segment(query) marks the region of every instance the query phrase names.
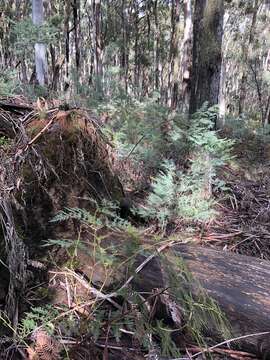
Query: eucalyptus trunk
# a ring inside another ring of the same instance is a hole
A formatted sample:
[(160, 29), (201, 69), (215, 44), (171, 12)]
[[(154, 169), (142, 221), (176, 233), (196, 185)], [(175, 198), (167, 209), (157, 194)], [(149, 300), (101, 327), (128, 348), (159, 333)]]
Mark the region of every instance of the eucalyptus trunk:
[(252, 19), (251, 25), (249, 33), (248, 41), (243, 48), (243, 64), (244, 66), (242, 75), (240, 81), (239, 98), (238, 111), (239, 115), (243, 113), (244, 109), (244, 105), (246, 97), (246, 88), (248, 77), (248, 69), (249, 53), (251, 48), (254, 41), (254, 34), (256, 26), (257, 20), (258, 11), (260, 4), (259, 0), (254, 0), (253, 8)]
[(94, 24), (95, 36), (95, 65), (96, 75), (100, 78), (101, 78), (103, 73), (102, 62), (102, 56), (101, 35), (101, 0), (94, 0), (93, 3)]
[(188, 113), (190, 101), (191, 83), (192, 54), (193, 29), (192, 14), (192, 0), (184, 0), (184, 37), (181, 50), (182, 59), (181, 60), (181, 82), (182, 86), (181, 91), (182, 106), (182, 110), (184, 113)]
[(171, 29), (170, 50), (169, 72), (168, 85), (168, 105), (173, 108), (176, 108), (178, 104), (179, 92), (179, 61), (178, 57), (179, 51), (180, 26), (180, 0), (173, 0), (172, 4), (171, 17), (171, 25), (172, 31)]
[(156, 0), (153, 6), (154, 6), (153, 10), (154, 14), (154, 80), (154, 87), (156, 91), (159, 91), (160, 83), (160, 73), (159, 69), (160, 61), (160, 33), (159, 28), (158, 9), (158, 1)]
[[(36, 77), (38, 84), (44, 86), (47, 81), (47, 67), (46, 50), (46, 46), (45, 44), (41, 42), (37, 42), (35, 45), (35, 61)], [(42, 26), (44, 21), (43, 0), (32, 0), (32, 17), (34, 25), (41, 27)]]
[(191, 91), (190, 108), (189, 110), (191, 114), (198, 110), (206, 101), (210, 105), (218, 104), (220, 87), (221, 63), (222, 58), (221, 54), (221, 50), (223, 31), (223, 26), (224, 4), (223, 0), (196, 0), (193, 27), (193, 62), (191, 82)]

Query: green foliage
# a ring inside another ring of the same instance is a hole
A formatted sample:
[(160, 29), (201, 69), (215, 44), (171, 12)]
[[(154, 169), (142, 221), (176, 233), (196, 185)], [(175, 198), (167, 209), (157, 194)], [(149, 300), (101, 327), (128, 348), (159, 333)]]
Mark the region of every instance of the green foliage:
[(225, 339), (230, 337), (230, 326), (225, 316), (215, 301), (209, 297), (200, 285), (200, 284), (195, 281), (192, 275), (187, 268), (183, 260), (172, 252), (167, 255), (162, 257), (162, 262), (168, 275), (168, 279), (170, 286), (169, 290), (170, 294), (182, 308), (184, 311), (185, 325), (189, 334), (191, 334), (196, 343), (201, 346), (206, 346), (205, 338), (206, 334), (212, 332)]
[(166, 229), (165, 228), (169, 219), (172, 219), (176, 213), (176, 209), (175, 196), (177, 196), (176, 169), (174, 164), (169, 162), (164, 162), (164, 171), (159, 173), (155, 179), (152, 184), (152, 191), (147, 199), (147, 203), (145, 207), (139, 210), (140, 215), (147, 218), (157, 219), (162, 229)]
[(241, 165), (246, 164), (250, 168), (252, 164), (253, 168), (258, 166), (263, 165), (268, 161), (269, 155), (270, 131), (270, 125), (262, 125), (260, 120), (256, 115), (252, 116), (243, 115), (239, 117), (235, 117), (227, 116), (226, 121), (223, 131), (226, 135), (235, 141), (235, 152), (241, 160)]
[[(212, 130), (214, 120), (217, 115), (216, 109), (204, 107), (195, 114), (190, 127), (186, 133), (187, 142), (192, 156), (191, 165), (187, 172), (183, 172), (177, 171), (175, 164), (171, 161), (165, 161), (163, 164), (163, 169), (154, 179), (152, 183), (152, 191), (147, 199), (145, 207), (139, 209), (139, 213), (144, 217), (153, 219), (157, 219), (161, 228), (165, 230), (168, 221), (175, 221), (178, 217), (188, 221), (206, 221), (213, 217), (215, 213), (213, 209), (214, 201), (211, 195), (213, 188), (225, 190), (225, 183), (218, 178), (218, 169), (229, 161), (232, 157), (231, 153), (233, 141), (231, 140), (220, 138), (216, 132)], [(176, 139), (177, 132), (174, 135)], [(182, 133), (179, 128), (178, 132)]]
[(17, 332), (20, 339), (25, 339), (35, 330), (39, 327), (43, 327), (49, 334), (53, 334), (55, 329), (55, 325), (54, 320), (58, 316), (60, 312), (55, 308), (51, 305), (46, 305), (42, 307), (37, 307), (31, 308), (31, 311), (26, 313), (24, 317), (21, 321), (18, 327)]
[(142, 347), (149, 351), (153, 346), (152, 338), (159, 342), (162, 355), (169, 357), (180, 357), (180, 351), (172, 335), (176, 333), (183, 335), (188, 333), (198, 346), (206, 346), (206, 338), (212, 331), (221, 338), (230, 338), (230, 327), (224, 315), (216, 303), (211, 299), (194, 279), (179, 256), (175, 256), (173, 252), (162, 257), (162, 265), (168, 277), (168, 288), (166, 291), (167, 301), (173, 302), (181, 311), (183, 326), (177, 329), (175, 325), (171, 326), (158, 319), (152, 318), (151, 312), (140, 295), (134, 290), (127, 289), (119, 295), (123, 298), (122, 301), (128, 305), (132, 304), (132, 308), (123, 314), (122, 310), (116, 310), (112, 312), (105, 308), (97, 308), (94, 312), (95, 316), (89, 325), (89, 330), (96, 342), (103, 333), (103, 327), (108, 321), (109, 315), (110, 330), (111, 336), (119, 342), (122, 334), (120, 329), (125, 329), (131, 333), (136, 339)]
[(33, 49), (35, 43), (46, 43), (44, 44), (53, 43), (56, 39), (57, 35), (60, 30), (53, 26), (52, 23), (48, 23), (48, 22), (41, 26), (34, 25), (31, 19), (28, 18), (15, 23), (14, 21), (13, 26), (14, 48), (17, 55), (25, 57), (33, 56)]
[(57, 214), (51, 221), (52, 222), (59, 222), (66, 221), (70, 219), (75, 219), (81, 221), (82, 223), (89, 224), (94, 224), (98, 226), (102, 224), (100, 220), (94, 215), (93, 215), (86, 210), (85, 209), (77, 208), (65, 208)]
[(6, 97), (14, 95), (18, 89), (18, 83), (16, 71), (12, 70), (7, 70), (5, 71), (1, 71), (0, 74), (0, 96), (2, 96)]
[(212, 208), (215, 202), (211, 199), (205, 198), (202, 189), (204, 184), (204, 180), (201, 176), (200, 171), (205, 168), (193, 166), (190, 172), (186, 175), (176, 171), (175, 165), (172, 163), (164, 163), (164, 171), (159, 173), (152, 184), (152, 191), (147, 199), (146, 205), (138, 210), (141, 215), (146, 218), (157, 219), (160, 226), (164, 231), (168, 222), (176, 221), (178, 217), (188, 221), (207, 221), (215, 214)]
[(157, 320), (156, 325), (153, 329), (153, 333), (157, 336), (158, 336), (161, 342), (161, 347), (162, 355), (168, 357), (179, 357), (181, 354), (177, 346), (173, 340), (172, 339), (172, 334), (174, 330), (164, 324), (162, 320)]
[(184, 161), (189, 145), (186, 139), (185, 133), (188, 126), (188, 121), (179, 113), (171, 113), (170, 109), (157, 103), (157, 97), (154, 96), (142, 101), (125, 97), (125, 98), (114, 99), (106, 103), (99, 104), (98, 112), (107, 112), (112, 120), (105, 132), (112, 138), (115, 145), (119, 159), (124, 161), (127, 157), (131, 160), (135, 168), (143, 164), (146, 175), (154, 172), (166, 158), (173, 156), (177, 157), (178, 162)]
[(194, 151), (201, 151), (210, 155), (212, 159), (214, 167), (222, 166), (232, 158), (231, 152), (234, 142), (231, 140), (222, 138), (218, 136), (218, 132), (213, 130), (216, 120), (218, 116), (218, 109), (216, 106), (208, 108), (207, 102), (200, 110), (193, 115), (191, 126), (189, 130), (189, 137), (193, 145)]
[[(75, 208), (66, 208), (58, 213), (50, 222), (60, 222), (74, 219), (78, 220), (80, 224), (88, 228), (90, 228), (94, 235), (93, 246), (89, 248), (86, 243), (82, 242), (79, 236), (76, 240), (62, 239), (55, 240), (51, 239), (47, 241), (44, 246), (58, 246), (65, 249), (69, 258), (68, 262), (66, 266), (72, 269), (78, 265), (79, 258), (77, 255), (79, 249), (90, 255), (94, 258), (96, 264), (99, 264), (108, 270), (112, 269), (114, 265), (116, 267), (121, 261), (121, 256), (130, 257), (134, 254), (133, 250), (138, 249), (138, 234), (136, 229), (127, 221), (119, 217), (117, 213), (119, 209), (116, 203), (105, 201), (104, 200), (100, 206), (97, 202), (93, 201), (96, 208), (93, 215), (85, 209)], [(106, 227), (113, 230), (120, 229), (125, 232), (130, 239), (130, 241), (124, 244), (120, 251), (112, 245), (103, 245), (103, 237), (97, 234), (98, 230)]]
[(70, 219), (75, 219), (86, 225), (90, 225), (95, 227), (96, 229), (101, 228), (105, 226), (113, 228), (121, 228), (126, 229), (130, 228), (130, 223), (126, 220), (122, 219), (119, 215), (119, 206), (117, 202), (109, 201), (103, 199), (101, 204), (92, 199), (88, 199), (93, 203), (93, 207), (96, 209), (91, 213), (85, 209), (77, 208), (65, 208), (57, 214), (50, 222), (59, 222), (66, 221)]
[(6, 147), (10, 144), (10, 140), (4, 136), (0, 136), (0, 147)]
[[(121, 309), (109, 307), (107, 303), (93, 302), (91, 310), (91, 321), (86, 322), (82, 317), (76, 325), (74, 316), (66, 317), (60, 322), (55, 320), (58, 316), (50, 307), (33, 309), (25, 317), (21, 324), (21, 333), (24, 337), (39, 326), (43, 326), (51, 333), (55, 332), (56, 326), (61, 326), (62, 334), (74, 334), (78, 326), (89, 334), (95, 342), (105, 335), (114, 338), (117, 342), (121, 341), (123, 329), (129, 333), (145, 350), (149, 350), (158, 342), (162, 355), (170, 357), (180, 357), (180, 351), (172, 335), (176, 332), (182, 334), (189, 333), (198, 345), (205, 345), (205, 336), (206, 324), (210, 325), (212, 330), (217, 331), (221, 337), (227, 335), (227, 325), (223, 315), (218, 307), (201, 289), (196, 283), (196, 295), (191, 290), (195, 283), (190, 273), (185, 266), (182, 260), (172, 253), (161, 258), (164, 270), (168, 276), (168, 288), (165, 295), (181, 309), (181, 323), (183, 317), (183, 326), (178, 329), (162, 322), (154, 317), (145, 301), (139, 293), (127, 286), (118, 292), (118, 299), (123, 305)], [(75, 219), (92, 231), (93, 237), (91, 245), (91, 257), (96, 264), (101, 264), (111, 277), (114, 271), (126, 272), (128, 276), (134, 273), (134, 260), (138, 252), (145, 255), (151, 253), (150, 248), (144, 246), (133, 227), (129, 226), (124, 227), (119, 222), (119, 229), (115, 223), (111, 228), (115, 230), (118, 235), (125, 229), (125, 243), (118, 247), (103, 245), (103, 236), (99, 235), (97, 231), (102, 226), (111, 226), (110, 217), (114, 212), (115, 204), (107, 203), (97, 207), (95, 216), (91, 216), (85, 209), (65, 209), (56, 216), (52, 221), (66, 221), (70, 219)], [(172, 200), (171, 185), (174, 189), (173, 175), (168, 183), (163, 177), (164, 190), (163, 195), (165, 201), (169, 191)], [(72, 246), (71, 241), (63, 240), (54, 241), (50, 240), (50, 245), (57, 245), (70, 250)], [(167, 162), (167, 169), (172, 172), (176, 172), (174, 164)], [(106, 288), (102, 284), (101, 290), (105, 294)], [(108, 216), (108, 220), (104, 222), (103, 216)], [(80, 246), (79, 239), (75, 247)], [(117, 285), (116, 289), (122, 288)], [(83, 251), (88, 251), (86, 247)]]

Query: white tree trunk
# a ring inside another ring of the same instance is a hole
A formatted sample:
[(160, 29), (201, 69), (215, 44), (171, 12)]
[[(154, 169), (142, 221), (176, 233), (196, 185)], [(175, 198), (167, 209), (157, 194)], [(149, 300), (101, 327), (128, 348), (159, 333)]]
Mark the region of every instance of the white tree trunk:
[[(227, 42), (224, 46), (225, 41), (223, 41), (222, 48), (222, 61), (221, 66), (220, 83), (219, 104), (219, 116), (218, 127), (223, 126), (225, 125), (226, 107), (226, 60), (225, 58), (227, 54), (228, 50), (228, 46), (230, 42), (227, 38)], [(229, 18), (229, 14), (225, 12), (224, 16), (223, 29), (223, 33), (225, 33), (225, 28), (227, 24)]]
[(187, 114), (189, 112), (190, 94), (190, 73), (192, 65), (192, 53), (193, 31), (193, 25), (192, 0), (184, 0), (184, 36), (181, 51), (181, 65), (182, 95), (182, 111)]
[[(39, 85), (40, 85), (44, 86), (46, 82), (47, 78), (47, 65), (46, 52), (46, 48), (45, 44), (41, 43), (36, 43), (35, 46), (35, 57), (36, 77)], [(43, 4), (43, 0), (32, 0), (32, 15), (33, 23), (38, 26), (42, 26), (44, 19)]]

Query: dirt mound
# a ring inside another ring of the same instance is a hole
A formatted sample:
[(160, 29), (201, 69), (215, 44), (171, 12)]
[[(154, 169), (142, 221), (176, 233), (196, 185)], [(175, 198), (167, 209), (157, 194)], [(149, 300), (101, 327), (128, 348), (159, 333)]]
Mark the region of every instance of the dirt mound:
[(9, 293), (6, 305), (6, 309), (10, 319), (16, 324), (18, 320), (18, 308), (27, 280), (29, 271), (27, 265), (40, 241), (56, 236), (59, 232), (73, 234), (76, 230), (76, 221), (67, 222), (58, 227), (52, 227), (49, 222), (56, 213), (64, 208), (74, 207), (91, 209), (102, 200), (120, 200), (123, 196), (123, 189), (113, 170), (113, 152), (96, 121), (89, 116), (87, 112), (77, 109), (68, 110), (48, 109), (39, 105), (37, 109), (30, 106), (7, 103), (0, 103), (0, 118), (5, 120), (0, 123), (1, 144), (0, 149), (0, 218), (3, 230), (0, 234), (1, 248), (5, 248), (5, 258), (10, 274), (8, 283)]

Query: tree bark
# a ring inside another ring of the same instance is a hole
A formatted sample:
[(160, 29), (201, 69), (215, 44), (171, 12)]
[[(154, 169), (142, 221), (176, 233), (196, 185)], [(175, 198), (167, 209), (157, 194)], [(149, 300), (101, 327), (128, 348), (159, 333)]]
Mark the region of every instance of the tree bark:
[(74, 29), (74, 33), (75, 53), (75, 62), (76, 66), (77, 76), (79, 76), (80, 62), (80, 40), (79, 36), (80, 16), (80, 0), (74, 0), (73, 7), (73, 13)]
[(125, 0), (122, 0), (121, 9), (122, 32), (121, 56), (121, 64), (122, 74), (121, 72), (122, 79), (123, 85), (124, 83), (125, 92), (128, 93), (128, 82), (129, 62), (129, 46), (128, 42), (129, 38), (128, 29), (127, 22), (128, 24), (127, 13), (126, 4)]
[(182, 56), (181, 63), (181, 73), (182, 87), (181, 91), (182, 103), (182, 110), (185, 114), (189, 112), (190, 97), (191, 87), (191, 81), (192, 57), (192, 48), (193, 34), (192, 11), (192, 0), (184, 0), (184, 37), (181, 52)]
[(65, 49), (66, 67), (65, 75), (66, 77), (66, 81), (68, 81), (69, 75), (69, 69), (70, 51), (70, 25), (69, 25), (71, 9), (71, 5), (70, 0), (67, 0), (65, 3), (65, 7), (64, 24), (65, 42)]
[(180, 25), (180, 0), (173, 0), (172, 4), (171, 19), (171, 28), (172, 26), (170, 45), (170, 56), (169, 65), (170, 67), (169, 72), (168, 89), (169, 93), (168, 100), (168, 104), (171, 108), (175, 109), (177, 107), (179, 94), (179, 61), (178, 56), (179, 52), (178, 47), (179, 49)]
[[(173, 250), (177, 256), (182, 257), (193, 276), (219, 305), (224, 312), (232, 327), (232, 337), (242, 336), (257, 333), (270, 331), (269, 318), (270, 320), (270, 285), (269, 281), (270, 271), (270, 262), (246, 256), (197, 246), (187, 245), (176, 245)], [(150, 292), (156, 288), (167, 288), (168, 285), (166, 280), (158, 258), (157, 258), (146, 265), (134, 282), (134, 287), (144, 292)], [(265, 335), (248, 337), (237, 342), (242, 350), (249, 351), (265, 358), (270, 358), (270, 334)]]
[[(46, 51), (46, 47), (44, 43), (37, 42), (35, 45), (35, 59), (36, 77), (39, 85), (40, 85), (44, 86), (47, 81), (47, 68)], [(44, 20), (43, 1), (44, 0), (33, 0), (32, 3), (32, 15), (33, 23), (38, 26), (42, 26)]]
[(194, 113), (197, 110), (207, 101), (210, 105), (218, 104), (220, 82), (221, 62), (221, 50), (223, 31), (223, 24), (224, 4), (223, 0), (197, 0), (195, 4), (195, 9), (193, 27), (193, 64), (191, 82), (191, 87), (190, 114)]
[(139, 12), (138, 3), (134, 1), (134, 30), (135, 34), (134, 47), (134, 77), (135, 91), (137, 95), (139, 94), (140, 78), (141, 74), (141, 70), (139, 54)]
[(154, 79), (155, 79), (154, 83), (154, 87), (156, 91), (159, 91), (160, 83), (160, 73), (159, 69), (160, 57), (160, 33), (159, 29), (158, 12), (158, 1), (156, 0), (155, 1), (153, 5), (154, 21)]
[(254, 40), (254, 34), (257, 20), (257, 16), (259, 7), (259, 0), (254, 0), (253, 12), (252, 17), (252, 21), (249, 33), (248, 43), (243, 47), (243, 63), (244, 67), (242, 76), (240, 80), (239, 99), (238, 109), (238, 113), (239, 115), (243, 113), (244, 108), (244, 104), (246, 96), (246, 87), (248, 76), (247, 70), (249, 54), (249, 50)]
[(94, 24), (95, 34), (95, 59), (96, 75), (99, 77), (103, 76), (102, 75), (102, 66), (101, 37), (101, 0), (94, 0), (93, 3)]

